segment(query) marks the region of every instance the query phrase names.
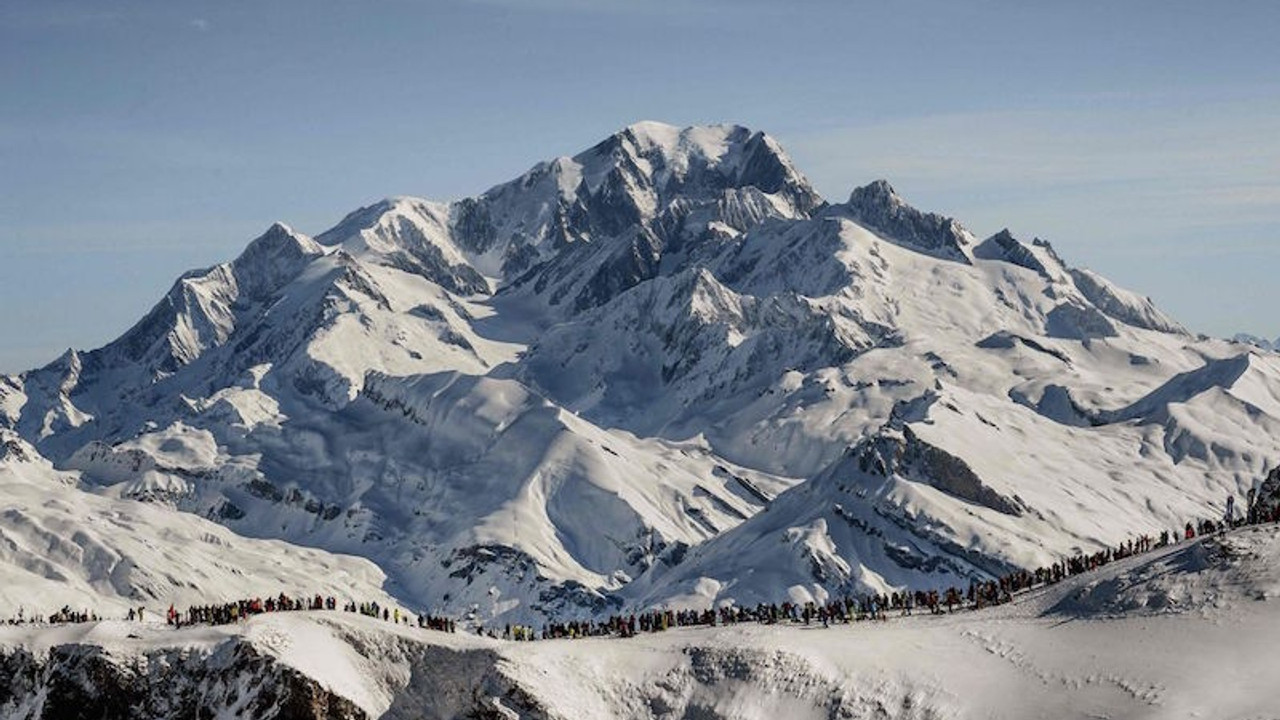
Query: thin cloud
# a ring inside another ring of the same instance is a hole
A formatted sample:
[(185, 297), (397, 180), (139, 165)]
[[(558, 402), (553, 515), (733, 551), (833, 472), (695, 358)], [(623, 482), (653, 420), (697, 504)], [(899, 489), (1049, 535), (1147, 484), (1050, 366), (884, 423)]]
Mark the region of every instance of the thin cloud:
[(189, 21), (189, 26), (200, 32), (206, 32), (211, 28), (211, 24), (206, 18), (195, 18)]
[(803, 163), (820, 180), (861, 167), (871, 175), (934, 182), (948, 181), (963, 187), (1014, 182), (1052, 185), (1146, 180), (1175, 177), (1194, 180), (1229, 179), (1253, 182), (1273, 179), (1273, 168), (1280, 165), (1280, 138), (1273, 133), (1280, 106), (1179, 116), (1166, 109), (1125, 110), (1121, 109), (1002, 111), (960, 114), (944, 114), (849, 127), (797, 137), (787, 144), (796, 155), (813, 157), (814, 162)]
[(886, 176), (905, 196), (923, 207), (954, 214), (980, 232), (1026, 223), (1028, 232), (1080, 237), (1090, 244), (1106, 245), (1120, 238), (1160, 238), (1195, 230), (1234, 230), (1242, 224), (1280, 228), (1280, 196), (1274, 168), (1280, 167), (1280, 137), (1273, 132), (1280, 117), (1280, 103), (1270, 99), (1235, 100), (1198, 106), (1144, 101), (1137, 103), (1090, 104), (970, 113), (949, 113), (857, 125), (785, 138), (785, 144), (817, 185), (838, 201), (854, 186)]

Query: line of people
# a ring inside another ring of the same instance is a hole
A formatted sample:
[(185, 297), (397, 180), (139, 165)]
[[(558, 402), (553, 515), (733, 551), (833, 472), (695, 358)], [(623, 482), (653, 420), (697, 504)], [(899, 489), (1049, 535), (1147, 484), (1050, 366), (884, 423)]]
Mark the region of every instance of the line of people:
[(89, 610), (76, 610), (65, 604), (61, 609), (47, 616), (37, 615), (26, 616), (25, 607), (19, 607), (17, 614), (0, 624), (11, 626), (33, 624), (76, 624), (94, 622), (98, 622), (100, 619), (96, 612)]
[(1038, 586), (1057, 583), (1068, 577), (1096, 569), (1113, 561), (1168, 544), (1167, 532), (1158, 544), (1147, 535), (1087, 556), (1080, 555), (1034, 571), (1020, 570), (990, 581), (972, 581), (966, 589), (954, 586), (938, 590), (906, 590), (887, 593), (850, 595), (823, 602), (802, 602), (760, 603), (754, 606), (726, 606), (713, 610), (654, 610), (626, 615), (615, 615), (600, 621), (584, 620), (548, 623), (537, 636), (518, 626), (508, 626), (502, 637), (513, 640), (562, 639), (609, 636), (630, 637), (640, 633), (661, 632), (675, 627), (726, 626), (741, 624), (842, 624), (885, 619), (893, 612), (907, 617), (918, 611), (939, 614), (965, 609), (978, 609), (1011, 601), (1014, 595)]
[(615, 615), (603, 620), (581, 620), (547, 623), (538, 634), (523, 626), (508, 626), (502, 637), (513, 640), (568, 639), (591, 637), (630, 637), (640, 633), (662, 632), (674, 627), (725, 626), (743, 623), (764, 624), (846, 624), (868, 620), (884, 620), (893, 612), (907, 617), (918, 611), (940, 614), (964, 610), (975, 610), (1011, 602), (1015, 596), (1043, 586), (1056, 584), (1070, 577), (1095, 571), (1113, 562), (1161, 548), (1177, 542), (1245, 525), (1280, 522), (1280, 506), (1268, 510), (1257, 504), (1251, 492), (1248, 511), (1244, 516), (1233, 515), (1230, 502), (1223, 521), (1203, 520), (1188, 522), (1184, 528), (1161, 532), (1159, 536), (1143, 535), (1094, 553), (1077, 555), (1035, 570), (1018, 570), (989, 581), (972, 580), (966, 589), (954, 586), (938, 590), (921, 590), (847, 596), (825, 602), (803, 602), (761, 603), (754, 606), (727, 606), (714, 610), (654, 610), (626, 615)]
[[(175, 628), (196, 624), (220, 625), (233, 624), (254, 615), (265, 613), (299, 611), (335, 611), (339, 608), (337, 598), (318, 595), (309, 598), (295, 598), (282, 593), (276, 597), (245, 599), (227, 603), (193, 606), (182, 613), (171, 605), (167, 614), (167, 623)], [(400, 625), (416, 625), (420, 628), (448, 632), (456, 632), (456, 622), (449, 618), (431, 615), (418, 615), (414, 621), (411, 614), (398, 608), (385, 607), (374, 601), (360, 603), (349, 601), (342, 604), (341, 611), (348, 613), (355, 613)], [(134, 620), (132, 609), (129, 619)], [(141, 608), (137, 619), (141, 619)]]
[[(1091, 554), (1082, 554), (1033, 570), (1018, 570), (989, 581), (971, 581), (969, 586), (848, 596), (823, 602), (783, 602), (700, 610), (657, 609), (599, 620), (577, 620), (547, 623), (540, 632), (526, 625), (507, 625), (500, 637), (516, 641), (610, 636), (631, 637), (641, 633), (661, 632), (674, 627), (722, 626), (749, 623), (842, 624), (887, 618), (890, 613), (908, 616), (919, 610), (935, 614), (965, 609), (978, 609), (1010, 602), (1015, 595), (1104, 567), (1112, 562), (1201, 536), (1244, 525), (1280, 522), (1280, 504), (1264, 507), (1250, 490), (1246, 513), (1237, 515), (1230, 497), (1223, 520), (1201, 519), (1155, 537), (1144, 535)], [(172, 604), (165, 615), (168, 624), (177, 628), (195, 624), (228, 625), (261, 613), (309, 610), (338, 610), (338, 601), (333, 597), (294, 598), (282, 592), (277, 596), (194, 606), (181, 613)], [(397, 608), (382, 607), (376, 602), (347, 602), (340, 609), (389, 622), (444, 632), (457, 632), (456, 619), (425, 614), (414, 616)], [(97, 622), (100, 618), (95, 612), (64, 607), (47, 616), (26, 614), (22, 607), (5, 625)], [(127, 620), (144, 622), (145, 607), (129, 608)], [(496, 631), (475, 627), (475, 632), (498, 638)]]
[(170, 604), (166, 617), (167, 624), (178, 628), (189, 625), (198, 624), (218, 625), (235, 623), (250, 616), (265, 613), (310, 610), (336, 610), (337, 602), (335, 598), (316, 595), (310, 598), (294, 598), (282, 592), (276, 597), (244, 599), (231, 602), (192, 606), (183, 613)]

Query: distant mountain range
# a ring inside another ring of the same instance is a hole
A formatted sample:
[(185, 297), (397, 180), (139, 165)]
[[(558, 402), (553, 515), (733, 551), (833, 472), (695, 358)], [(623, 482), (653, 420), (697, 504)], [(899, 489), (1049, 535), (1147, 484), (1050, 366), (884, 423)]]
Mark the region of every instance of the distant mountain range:
[(1241, 343), (1250, 344), (1265, 350), (1275, 351), (1280, 350), (1280, 337), (1273, 341), (1269, 341), (1260, 337), (1244, 333), (1241, 333), (1234, 336), (1233, 341)]
[[(231, 262), (185, 274), (147, 315), (115, 342), (93, 351), (70, 351), (44, 368), (0, 379), (0, 481), (23, 484), (26, 501), (0, 514), (0, 534), (29, 538), (25, 555), (0, 549), (0, 574), (16, 583), (34, 572), (56, 587), (125, 606), (140, 594), (197, 596), (178, 569), (143, 584), (148, 565), (201, 552), (169, 523), (205, 523), (209, 533), (292, 543), (284, 558), (320, 578), (329, 562), (414, 609), (513, 621), (601, 614), (649, 604), (695, 605), (962, 583), (1221, 513), (1227, 494), (1241, 495), (1280, 460), (1280, 360), (1263, 342), (1198, 339), (1144, 298), (1063, 260), (1049, 243), (1001, 233), (980, 240), (954, 219), (914, 209), (883, 180), (858, 188), (843, 202), (824, 201), (771, 137), (739, 126), (676, 127), (640, 122), (573, 156), (547, 161), (477, 197), (446, 203), (400, 196), (357, 210), (314, 239), (276, 223)], [(102, 528), (101, 553), (64, 556), (58, 571), (43, 572), (39, 537), (70, 529), (60, 512), (133, 499), (154, 505), (130, 527)], [(111, 534), (152, 534), (146, 554)]]

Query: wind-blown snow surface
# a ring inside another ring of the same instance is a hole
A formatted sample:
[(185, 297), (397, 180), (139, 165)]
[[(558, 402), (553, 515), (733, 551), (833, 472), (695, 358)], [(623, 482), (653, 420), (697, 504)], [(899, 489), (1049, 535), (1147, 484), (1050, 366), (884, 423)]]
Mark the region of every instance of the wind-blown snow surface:
[(1280, 626), (1274, 601), (1280, 589), (1280, 544), (1273, 526), (1124, 561), (995, 609), (821, 628), (733, 627), (642, 636), (634, 643), (605, 641), (551, 642), (509, 648), (511, 675), (527, 686), (547, 688), (535, 694), (555, 717), (827, 718), (832, 717), (935, 718), (1253, 718), (1274, 716), (1275, 665), (1280, 658)]
[(19, 613), (28, 618), (48, 616), (67, 606), (78, 612), (92, 612), (102, 617), (124, 617), (128, 608), (143, 607), (159, 619), (171, 603), (179, 607), (285, 594), (306, 598), (317, 593), (394, 606), (384, 591), (385, 574), (369, 561), (275, 541), (246, 539), (209, 520), (150, 504), (95, 495), (77, 489), (74, 475), (55, 471), (26, 444), (6, 431), (0, 431), (0, 555), (0, 619), (7, 620)]
[(640, 122), (571, 158), (557, 158), (477, 197), (445, 204), (401, 196), (361, 208), (315, 239), (275, 224), (232, 262), (185, 275), (147, 316), (115, 342), (0, 381), (0, 422), (51, 461), (70, 485), (49, 492), (150, 502), (149, 512), (211, 519), (237, 534), (365, 557), (387, 574), (386, 590), (414, 609), (516, 621), (596, 615), (642, 604), (696, 604), (954, 584), (1221, 512), (1226, 494), (1242, 494), (1280, 459), (1280, 356), (1247, 345), (1192, 337), (1148, 300), (1065, 262), (1046, 241), (1022, 242), (1005, 231), (980, 242), (955, 219), (916, 210), (882, 180), (858, 189), (843, 203), (826, 203), (769, 136), (734, 126), (686, 128)]
[[(62, 663), (62, 687), (43, 686), (37, 674), (32, 692), (0, 706), (0, 716), (37, 719), (53, 700), (38, 692), (80, 687), (70, 648), (99, 647), (134, 694), (146, 697), (133, 677), (163, 678), (180, 698), (187, 687), (207, 688), (184, 708), (235, 717), (237, 708), (256, 707), (257, 717), (289, 716), (261, 698), (263, 684), (246, 681), (246, 657), (265, 657), (277, 666), (299, 670), (317, 686), (316, 693), (345, 698), (366, 717), (399, 718), (497, 717), (534, 719), (659, 718), (751, 719), (856, 717), (879, 718), (1216, 718), (1223, 720), (1273, 717), (1280, 630), (1275, 601), (1280, 591), (1280, 531), (1264, 525), (1127, 559), (1018, 598), (1011, 605), (939, 616), (921, 615), (835, 626), (753, 625), (682, 629), (628, 639), (560, 640), (512, 643), (412, 629), (336, 612), (267, 614), (236, 626), (179, 630), (118, 622), (50, 629), (0, 627), (0, 662)], [(0, 699), (26, 679), (0, 677)], [(148, 717), (179, 717), (162, 711)]]

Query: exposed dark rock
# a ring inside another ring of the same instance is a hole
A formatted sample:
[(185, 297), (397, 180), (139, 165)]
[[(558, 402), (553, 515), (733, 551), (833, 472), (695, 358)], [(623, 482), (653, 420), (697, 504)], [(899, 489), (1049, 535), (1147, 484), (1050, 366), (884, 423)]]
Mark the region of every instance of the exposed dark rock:
[(974, 256), (981, 259), (998, 260), (1010, 263), (1033, 271), (1043, 276), (1048, 276), (1048, 270), (1032, 251), (1016, 239), (1007, 228), (986, 239), (974, 248)]
[(628, 243), (617, 248), (609, 259), (583, 287), (574, 301), (575, 310), (580, 311), (603, 304), (623, 292), (657, 275), (662, 250), (660, 242), (650, 232), (638, 232)]
[(860, 471), (887, 477), (896, 474), (913, 481), (925, 483), (962, 500), (989, 508), (1008, 515), (1021, 516), (1027, 508), (1015, 498), (1008, 498), (984, 484), (964, 460), (926, 442), (914, 434), (909, 426), (903, 426), (901, 437), (891, 434), (883, 434), (867, 440), (853, 449)]
[(1070, 365), (1070, 358), (1059, 350), (1049, 348), (1034, 340), (1001, 330), (977, 342), (975, 346), (984, 349), (1011, 349), (1020, 344), (1035, 351), (1047, 354), (1065, 363)]
[[(445, 567), (451, 568), (450, 577), (467, 580), (468, 585), (490, 567), (496, 565), (512, 576), (533, 575), (537, 574), (537, 564), (526, 552), (504, 545), (489, 544), (460, 548), (452, 552), (444, 562)], [(452, 568), (456, 563), (458, 568)]]
[(488, 282), (468, 263), (452, 264), (448, 262), (439, 246), (426, 236), (417, 225), (405, 218), (397, 218), (394, 228), (394, 236), (405, 251), (394, 258), (396, 267), (421, 276), (452, 292), (462, 295), (489, 294)]
[(1054, 308), (1046, 317), (1046, 332), (1049, 337), (1078, 340), (1113, 337), (1118, 335), (1114, 326), (1103, 314), (1093, 307), (1080, 305), (1073, 303), (1065, 303)]
[(1038, 401), (1033, 401), (1023, 393), (1015, 389), (1009, 392), (1010, 399), (1024, 406), (1034, 410), (1041, 415), (1057, 422), (1076, 427), (1087, 427), (1102, 424), (1102, 421), (1089, 411), (1077, 404), (1070, 394), (1069, 389), (1060, 385), (1050, 384), (1045, 387)]
[(879, 180), (854, 190), (846, 204), (833, 209), (848, 213), (856, 222), (890, 239), (935, 256), (966, 263), (970, 262), (965, 250), (969, 241), (963, 228), (956, 220), (932, 213), (924, 213), (905, 203), (885, 180)]
[(20, 462), (25, 462), (31, 460), (28, 454), (20, 442), (6, 437), (0, 444), (0, 461), (7, 460), (12, 460)]
[(0, 717), (26, 720), (212, 720), (235, 708), (236, 716), (268, 720), (356, 720), (369, 717), (351, 701), (323, 687), (310, 678), (264, 654), (245, 641), (233, 640), (207, 652), (181, 648), (153, 650), (137, 656), (120, 659), (97, 646), (73, 644), (53, 647), (41, 658), (22, 648), (0, 653)]
[(235, 504), (225, 500), (218, 508), (216, 512), (216, 518), (223, 520), (238, 520), (245, 517), (245, 512)]
[(488, 650), (459, 652), (437, 647), (427, 647), (412, 661), (409, 681), (397, 695), (392, 705), (383, 716), (383, 720), (453, 720), (458, 717), (473, 720), (509, 720), (515, 717), (525, 720), (548, 720), (551, 716), (531, 694), (500, 672), (498, 655)]
[(497, 231), (492, 221), (489, 205), (481, 199), (467, 198), (454, 204), (451, 216), (451, 223), (458, 242), (471, 251), (480, 254), (487, 252), (497, 241)]
[(256, 478), (243, 486), (253, 496), (276, 503), (282, 502), (284, 498), (284, 494), (282, 490), (272, 483), (266, 480)]
[(1280, 465), (1272, 469), (1258, 488), (1256, 502), (1258, 506), (1268, 511), (1272, 511), (1280, 505)]
[(566, 614), (585, 610), (598, 615), (620, 612), (624, 603), (621, 597), (601, 593), (575, 581), (570, 580), (546, 588), (539, 593), (538, 602), (534, 607), (549, 618), (566, 616)]

